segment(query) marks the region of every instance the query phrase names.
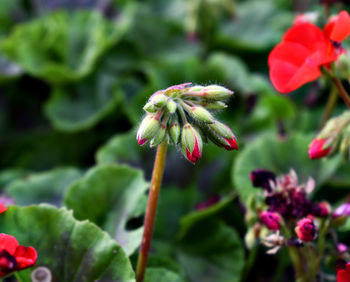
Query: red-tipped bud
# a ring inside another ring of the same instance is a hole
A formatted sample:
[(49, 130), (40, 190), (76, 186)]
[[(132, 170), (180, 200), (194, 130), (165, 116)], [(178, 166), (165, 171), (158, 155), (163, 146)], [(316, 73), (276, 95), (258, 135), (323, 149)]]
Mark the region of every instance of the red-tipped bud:
[(235, 136), (232, 132), (230, 128), (226, 125), (217, 121), (216, 121), (211, 124), (206, 125), (207, 134), (210, 139), (214, 143), (219, 146), (224, 148), (227, 150), (238, 150), (238, 148), (237, 141)]
[(332, 148), (332, 147), (325, 146), (327, 142), (327, 139), (320, 139), (316, 138), (310, 143), (308, 152), (310, 159), (318, 159), (328, 155), (331, 152)]
[(195, 164), (200, 157), (201, 157), (202, 145), (202, 139), (199, 133), (191, 124), (187, 123), (183, 126), (181, 142), (181, 149), (183, 154), (188, 160), (194, 164)]
[(160, 123), (157, 117), (151, 115), (147, 115), (143, 120), (140, 125), (138, 130), (137, 135), (138, 144), (141, 145), (145, 144), (148, 140), (152, 139), (160, 129)]
[(278, 213), (274, 212), (266, 211), (262, 211), (264, 212), (261, 212), (259, 217), (261, 222), (271, 231), (278, 230), (280, 229), (281, 216)]
[(316, 226), (311, 218), (303, 218), (297, 222), (297, 226), (295, 229), (295, 231), (299, 239), (304, 242), (309, 242), (315, 239), (317, 231), (317, 227)]

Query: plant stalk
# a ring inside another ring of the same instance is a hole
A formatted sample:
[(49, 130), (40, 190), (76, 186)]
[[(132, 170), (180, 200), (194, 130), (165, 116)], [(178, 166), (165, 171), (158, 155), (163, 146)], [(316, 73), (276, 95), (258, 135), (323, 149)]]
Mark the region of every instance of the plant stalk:
[(334, 85), (331, 90), (331, 92), (328, 98), (328, 99), (325, 110), (323, 114), (322, 120), (320, 125), (320, 129), (322, 129), (332, 114), (338, 99), (338, 96), (337, 89)]
[(147, 263), (152, 236), (156, 213), (159, 194), (165, 165), (167, 150), (167, 141), (165, 140), (157, 147), (157, 151), (153, 169), (151, 184), (148, 199), (144, 224), (144, 230), (140, 249), (138, 258), (136, 274), (136, 282), (143, 282), (144, 280)]
[(346, 104), (349, 109), (350, 109), (350, 99), (349, 95), (344, 88), (340, 80), (336, 77), (332, 77), (332, 80), (334, 84), (338, 90), (339, 94)]

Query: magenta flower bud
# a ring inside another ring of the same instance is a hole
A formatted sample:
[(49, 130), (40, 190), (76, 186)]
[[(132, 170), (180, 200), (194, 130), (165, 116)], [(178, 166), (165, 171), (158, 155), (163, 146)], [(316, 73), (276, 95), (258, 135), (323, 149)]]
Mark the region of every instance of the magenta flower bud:
[(320, 139), (316, 138), (310, 143), (308, 152), (310, 159), (318, 159), (328, 155), (331, 152), (332, 148), (332, 147), (325, 146), (327, 139)]
[(350, 203), (345, 203), (341, 205), (338, 208), (337, 207), (333, 213), (333, 218), (337, 218), (341, 216), (350, 216)]
[(276, 181), (276, 175), (272, 172), (268, 170), (262, 169), (257, 169), (253, 171), (252, 171), (249, 176), (251, 180), (254, 187), (260, 187), (264, 189), (265, 190), (269, 191), (271, 190), (270, 183), (271, 181), (274, 182)]
[(323, 201), (323, 202), (313, 204), (311, 208), (312, 212), (312, 216), (313, 215), (317, 217), (328, 217), (331, 212), (331, 207), (328, 202)]
[(195, 164), (200, 157), (201, 157), (202, 145), (202, 139), (200, 135), (197, 131), (191, 124), (187, 123), (183, 126), (181, 142), (181, 149), (183, 154), (188, 160), (194, 164)]
[(274, 212), (266, 211), (262, 211), (264, 212), (261, 212), (259, 217), (261, 222), (270, 230), (272, 231), (279, 230), (280, 228), (281, 217), (278, 213)]
[(295, 229), (295, 231), (299, 239), (304, 242), (309, 242), (315, 239), (317, 231), (317, 227), (316, 226), (311, 218), (303, 218), (297, 222), (297, 226)]

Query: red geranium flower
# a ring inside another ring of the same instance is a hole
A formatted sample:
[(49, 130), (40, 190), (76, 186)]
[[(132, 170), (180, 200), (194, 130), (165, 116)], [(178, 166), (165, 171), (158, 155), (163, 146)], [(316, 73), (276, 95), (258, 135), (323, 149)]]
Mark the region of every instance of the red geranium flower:
[(346, 39), (350, 34), (350, 17), (347, 11), (342, 11), (336, 16), (331, 18), (328, 23), (325, 27), (324, 30), (325, 35), (331, 40), (333, 41), (340, 42)]
[(268, 59), (268, 63), (270, 71), (270, 78), (272, 83), (277, 90), (282, 93), (287, 93), (295, 90), (304, 84), (320, 77), (321, 75), (320, 67), (336, 60), (341, 53), (338, 49), (334, 47), (333, 43), (343, 41), (350, 33), (350, 16), (346, 11), (342, 11), (335, 17), (330, 20), (323, 31), (314, 24), (307, 22), (298, 22), (287, 31), (284, 36), (281, 43), (275, 46), (271, 52)]
[(337, 271), (337, 282), (349, 282), (350, 280), (350, 263), (347, 263), (344, 269), (341, 269)]
[(325, 36), (321, 29), (310, 23), (301, 23), (293, 26), (286, 32), (281, 43), (278, 44), (271, 52), (268, 59), (268, 63), (270, 70), (270, 78), (275, 88), (282, 93), (287, 93), (297, 89), (304, 84), (321, 77), (320, 66), (331, 62), (336, 59), (334, 48), (329, 40)]
[(12, 272), (22, 270), (26, 268), (30, 267), (34, 265), (37, 259), (37, 253), (35, 249), (31, 247), (20, 246), (18, 242), (15, 237), (8, 235), (9, 234), (0, 233), (0, 277), (3, 277), (7, 275)]

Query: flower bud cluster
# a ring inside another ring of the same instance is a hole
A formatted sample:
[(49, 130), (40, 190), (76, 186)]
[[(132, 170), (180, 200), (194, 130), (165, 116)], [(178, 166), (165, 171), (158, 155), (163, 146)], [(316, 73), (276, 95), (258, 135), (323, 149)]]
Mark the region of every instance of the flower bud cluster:
[[(255, 204), (255, 211), (258, 216), (260, 223), (273, 233), (279, 232), (277, 237), (286, 236), (285, 240), (280, 239), (277, 245), (271, 245), (271, 240), (268, 240), (269, 244), (266, 244), (266, 234), (262, 238), (265, 245), (272, 248), (268, 253), (273, 253), (281, 247), (281, 242), (290, 245), (292, 241), (294, 246), (301, 247), (306, 242), (312, 241), (316, 238), (318, 226), (318, 221), (324, 218), (331, 218), (331, 206), (326, 202), (321, 202), (315, 203), (308, 199), (308, 195), (313, 191), (316, 182), (311, 178), (304, 184), (299, 184), (297, 174), (292, 170), (287, 174), (277, 177), (273, 172), (263, 169), (257, 169), (250, 174), (253, 186), (262, 188), (264, 191), (264, 203), (259, 205)], [(289, 234), (293, 234), (291, 238)]]
[(152, 95), (144, 107), (146, 114), (138, 129), (137, 138), (139, 145), (144, 145), (149, 141), (150, 146), (153, 147), (158, 145), (165, 140), (175, 145), (180, 145), (181, 151), (187, 160), (195, 164), (202, 154), (203, 141), (209, 139), (215, 144), (228, 150), (238, 150), (236, 138), (229, 127), (214, 118), (212, 111), (223, 109), (227, 107), (224, 101), (232, 96), (233, 92), (221, 86), (216, 85), (202, 86), (189, 83), (184, 84), (176, 85), (163, 90), (159, 90)]
[(344, 157), (346, 159), (350, 159), (350, 111), (346, 111), (341, 115), (337, 117), (333, 118), (329, 120), (321, 131), (311, 143), (310, 143), (308, 152), (311, 159), (318, 159), (327, 156), (338, 149)]

